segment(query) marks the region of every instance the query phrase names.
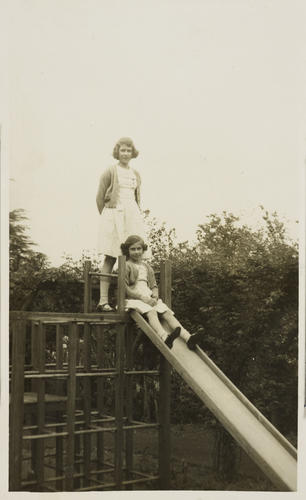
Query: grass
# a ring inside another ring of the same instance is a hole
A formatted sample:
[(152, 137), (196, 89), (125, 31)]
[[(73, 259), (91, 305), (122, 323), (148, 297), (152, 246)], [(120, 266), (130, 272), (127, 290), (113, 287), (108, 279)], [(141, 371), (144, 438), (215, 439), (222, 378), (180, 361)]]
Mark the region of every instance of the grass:
[[(250, 491), (277, 491), (271, 483), (242, 450), (239, 453), (237, 471), (234, 477), (227, 478), (217, 473), (214, 463), (215, 447), (214, 431), (198, 424), (171, 426), (171, 467), (170, 490), (189, 490)], [(158, 474), (158, 434), (156, 429), (144, 429), (134, 431), (134, 453), (133, 458), (134, 462), (133, 469), (142, 472), (152, 474)], [(105, 439), (105, 461), (114, 462), (114, 436), (106, 432)], [(23, 479), (34, 479), (28, 475), (30, 468), (30, 451), (29, 446), (24, 452), (24, 468)], [(153, 481), (133, 486), (139, 490), (158, 490), (158, 481)], [(46, 443), (46, 452), (55, 453), (54, 444), (50, 439), (50, 443)], [(91, 440), (92, 460), (95, 460), (96, 452), (95, 438)], [(45, 464), (51, 465), (56, 463), (51, 459), (45, 459)], [(46, 467), (47, 477), (50, 473)]]

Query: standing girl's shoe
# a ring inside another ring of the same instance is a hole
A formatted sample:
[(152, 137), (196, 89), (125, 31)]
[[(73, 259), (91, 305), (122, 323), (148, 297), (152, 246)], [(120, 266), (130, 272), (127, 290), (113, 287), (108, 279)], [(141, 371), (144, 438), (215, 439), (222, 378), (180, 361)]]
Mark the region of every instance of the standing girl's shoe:
[[(145, 233), (144, 221), (140, 209), (140, 189), (141, 179), (139, 173), (133, 168), (129, 166), (130, 160), (138, 156), (138, 152), (130, 138), (124, 137), (119, 140), (114, 147), (113, 154), (118, 163), (110, 167), (104, 171), (100, 179), (96, 200), (98, 210), (100, 214), (98, 244), (98, 253), (104, 255), (104, 262), (101, 271), (103, 273), (110, 274), (116, 261), (117, 256), (121, 254), (120, 245), (130, 234), (136, 233), (143, 237)], [(105, 311), (109, 306), (108, 294), (110, 282), (110, 277), (101, 277), (100, 282), (100, 298), (98, 307)]]

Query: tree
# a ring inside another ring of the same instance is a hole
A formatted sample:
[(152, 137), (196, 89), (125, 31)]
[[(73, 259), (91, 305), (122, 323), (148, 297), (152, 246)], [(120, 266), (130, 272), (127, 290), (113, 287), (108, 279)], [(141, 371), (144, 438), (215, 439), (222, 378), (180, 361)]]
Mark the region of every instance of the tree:
[[(199, 224), (196, 243), (177, 243), (174, 229), (168, 229), (164, 223), (160, 224), (147, 213), (149, 228), (149, 243), (153, 253), (152, 263), (157, 271), (161, 261), (169, 258), (172, 262), (173, 272), (172, 301), (173, 309), (184, 326), (193, 333), (202, 332), (201, 346), (224, 372), (252, 402), (261, 411), (284, 433), (294, 441), (296, 437), (297, 397), (298, 295), (298, 248), (296, 243), (288, 240), (284, 224), (280, 221), (275, 213), (271, 215), (264, 211), (262, 228), (255, 230), (240, 223), (240, 219), (231, 213), (211, 214), (205, 223)], [(46, 255), (33, 250), (34, 244), (27, 234), (26, 217), (23, 210), (17, 210), (10, 213), (10, 308), (15, 309), (66, 312), (82, 311), (83, 290), (81, 281), (85, 254), (77, 262), (67, 256), (63, 265), (57, 268), (50, 267)], [(222, 475), (234, 475), (233, 442), (175, 372), (172, 387), (174, 422), (205, 421), (216, 427), (216, 462)], [(147, 384), (143, 393), (138, 393), (137, 406), (140, 419), (143, 409), (142, 398), (155, 402), (156, 386)], [(140, 348), (138, 361), (142, 364), (148, 345)], [(115, 351), (110, 343), (106, 353), (110, 361)], [(98, 269), (98, 262), (93, 261), (93, 269)]]
[[(67, 254), (63, 264), (58, 267), (51, 267), (46, 255), (33, 249), (36, 245), (28, 235), (27, 217), (23, 209), (18, 209), (10, 212), (9, 223), (10, 247), (9, 257), (10, 273), (10, 310), (52, 311), (61, 312), (78, 312), (82, 310), (83, 304), (83, 287), (82, 282), (84, 261), (86, 258), (85, 254), (76, 262)], [(97, 261), (92, 263), (97, 269)]]
[[(263, 225), (256, 231), (240, 223), (239, 218), (230, 213), (209, 215), (208, 222), (198, 225), (197, 242), (192, 245), (185, 243), (175, 245), (167, 244), (168, 253), (173, 265), (173, 309), (183, 325), (193, 333), (202, 332), (201, 346), (236, 385), (279, 429), (294, 441), (296, 437), (297, 393), (298, 271), (298, 251), (296, 243), (287, 239), (284, 225), (275, 213), (271, 215), (263, 211)], [(190, 402), (190, 395), (175, 374), (173, 380), (173, 394), (175, 401), (175, 419), (179, 415), (182, 420), (190, 418), (189, 408), (193, 406), (193, 414), (203, 418), (204, 413), (200, 406)], [(217, 426), (218, 432), (217, 445), (219, 470), (226, 475), (235, 474), (232, 442), (221, 426)], [(154, 241), (158, 241), (157, 232), (153, 225)], [(184, 400), (184, 409), (180, 404)], [(167, 237), (172, 237), (168, 231)]]
[(40, 252), (35, 251), (32, 249), (35, 244), (29, 237), (27, 233), (28, 228), (24, 222), (28, 220), (23, 209), (17, 209), (10, 212), (9, 217), (9, 234), (10, 250), (9, 257), (10, 279), (10, 309), (25, 310), (29, 308), (38, 292), (41, 284), (46, 278), (46, 274), (49, 263), (46, 255)]
[(159, 269), (161, 263), (167, 259), (171, 256), (175, 248), (176, 242), (176, 233), (174, 228), (167, 229), (165, 222), (160, 223), (156, 218), (150, 215), (150, 211), (148, 209), (145, 213), (145, 220), (148, 231), (149, 244), (151, 251), (152, 255), (152, 259), (151, 263), (153, 267), (157, 270)]

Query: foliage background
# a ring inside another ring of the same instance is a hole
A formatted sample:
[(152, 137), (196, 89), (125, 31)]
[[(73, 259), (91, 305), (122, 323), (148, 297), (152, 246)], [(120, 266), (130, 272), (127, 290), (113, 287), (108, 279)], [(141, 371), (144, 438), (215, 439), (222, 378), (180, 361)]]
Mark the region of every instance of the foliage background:
[[(195, 243), (177, 242), (174, 229), (169, 229), (145, 212), (149, 231), (149, 243), (153, 253), (152, 264), (158, 271), (161, 260), (170, 259), (172, 263), (172, 307), (181, 323), (192, 333), (201, 332), (201, 346), (221, 369), (268, 419), (296, 445), (297, 421), (297, 402), (298, 290), (298, 244), (287, 238), (285, 226), (279, 219), (276, 213), (269, 214), (262, 207), (262, 226), (255, 230), (245, 225), (232, 213), (213, 214), (198, 226)], [(60, 267), (51, 267), (45, 255), (35, 250), (35, 246), (27, 234), (27, 217), (22, 209), (10, 212), (10, 309), (72, 312), (81, 311), (83, 298), (82, 269), (87, 256), (83, 255), (78, 262), (67, 256)], [(172, 422), (177, 423), (203, 423), (216, 429), (216, 460), (224, 474), (233, 472), (235, 452), (232, 441), (179, 376), (174, 371), (172, 379)], [(147, 379), (139, 388), (135, 408), (136, 416), (150, 420), (156, 417), (156, 385)], [(143, 338), (138, 351), (138, 363), (159, 363), (155, 349)], [(100, 264), (94, 260), (92, 264), (95, 270)], [(112, 356), (111, 344), (108, 355)]]

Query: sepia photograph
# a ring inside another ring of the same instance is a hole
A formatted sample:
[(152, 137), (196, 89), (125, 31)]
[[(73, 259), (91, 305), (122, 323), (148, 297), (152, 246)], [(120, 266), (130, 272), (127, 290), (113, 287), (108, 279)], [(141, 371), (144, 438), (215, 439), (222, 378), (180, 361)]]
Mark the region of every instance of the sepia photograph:
[(302, 478), (306, 465), (303, 436), (305, 432), (305, 176), (306, 138), (302, 115), (305, 110), (305, 9), (301, 0), (112, 0), (14, 0), (4, 3), (7, 38), (5, 119), (1, 121), (1, 390), (2, 434), (7, 445), (2, 453), (7, 479), (1, 490), (4, 495), (57, 493), (72, 498), (76, 493), (135, 496), (201, 498), (233, 498), (246, 493), (249, 498), (294, 491), (299, 499), (306, 491)]

